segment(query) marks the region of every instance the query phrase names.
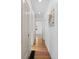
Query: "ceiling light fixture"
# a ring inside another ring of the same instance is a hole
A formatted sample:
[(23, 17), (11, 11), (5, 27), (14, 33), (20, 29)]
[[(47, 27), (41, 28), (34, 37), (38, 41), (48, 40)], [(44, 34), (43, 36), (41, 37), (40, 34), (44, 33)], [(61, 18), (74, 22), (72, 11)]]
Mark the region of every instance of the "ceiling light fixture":
[(39, 13), (40, 15), (40, 12)]
[(42, 0), (37, 0), (40, 2), (42, 2)]

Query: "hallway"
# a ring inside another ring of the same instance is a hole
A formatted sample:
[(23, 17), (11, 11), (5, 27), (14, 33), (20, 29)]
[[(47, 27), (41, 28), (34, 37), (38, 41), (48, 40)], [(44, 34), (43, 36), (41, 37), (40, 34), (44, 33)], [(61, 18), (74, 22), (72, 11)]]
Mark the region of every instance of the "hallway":
[(57, 9), (57, 0), (41, 0), (41, 3), (40, 0), (22, 0), (22, 14), (21, 18), (22, 16), (22, 22), (21, 20), (22, 24), (22, 28), (21, 31), (22, 29), (21, 33), (22, 32), (21, 47), (21, 59), (58, 59), (58, 30), (57, 32), (58, 28), (58, 19), (57, 14), (58, 16), (57, 12), (58, 14)]
[(51, 59), (51, 58), (48, 51), (44, 41), (42, 38), (43, 37), (36, 37), (36, 39), (35, 43), (32, 47), (32, 50), (35, 51), (35, 55), (34, 58), (37, 59)]

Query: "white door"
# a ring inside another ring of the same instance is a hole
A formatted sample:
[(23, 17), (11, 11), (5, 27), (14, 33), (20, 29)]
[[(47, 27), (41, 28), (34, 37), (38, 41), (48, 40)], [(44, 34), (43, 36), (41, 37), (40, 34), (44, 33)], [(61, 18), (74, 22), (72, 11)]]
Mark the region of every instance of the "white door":
[(42, 37), (42, 22), (41, 21), (37, 21), (36, 24), (36, 35), (41, 35)]

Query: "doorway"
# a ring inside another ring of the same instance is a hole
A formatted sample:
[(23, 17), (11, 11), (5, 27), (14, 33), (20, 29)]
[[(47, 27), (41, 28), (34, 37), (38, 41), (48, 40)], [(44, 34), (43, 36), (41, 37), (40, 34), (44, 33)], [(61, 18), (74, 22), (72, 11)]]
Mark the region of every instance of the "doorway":
[(36, 37), (39, 36), (43, 37), (41, 36), (43, 36), (42, 32), (43, 34), (42, 22), (40, 21), (36, 21), (36, 28), (35, 26), (36, 33)]

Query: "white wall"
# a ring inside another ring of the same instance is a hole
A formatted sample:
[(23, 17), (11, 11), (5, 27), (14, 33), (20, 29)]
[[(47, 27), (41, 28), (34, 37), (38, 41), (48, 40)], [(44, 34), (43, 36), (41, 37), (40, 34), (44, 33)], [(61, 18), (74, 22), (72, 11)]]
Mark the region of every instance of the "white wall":
[[(46, 20), (45, 23), (45, 37), (44, 35), (45, 39), (45, 40), (47, 47), (52, 59), (58, 59), (58, 21), (57, 17), (58, 19), (57, 12), (57, 3), (52, 6), (51, 7), (51, 8), (55, 8), (55, 25), (54, 23), (55, 26), (50, 27), (48, 23), (48, 15), (46, 13), (45, 20)], [(48, 12), (49, 12), (49, 11), (48, 10)]]
[(33, 11), (31, 9), (30, 14), (29, 25), (29, 29), (30, 35), (29, 33), (30, 37), (31, 43), (31, 49), (35, 39), (35, 20)]

